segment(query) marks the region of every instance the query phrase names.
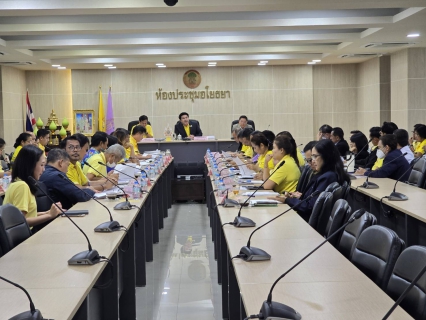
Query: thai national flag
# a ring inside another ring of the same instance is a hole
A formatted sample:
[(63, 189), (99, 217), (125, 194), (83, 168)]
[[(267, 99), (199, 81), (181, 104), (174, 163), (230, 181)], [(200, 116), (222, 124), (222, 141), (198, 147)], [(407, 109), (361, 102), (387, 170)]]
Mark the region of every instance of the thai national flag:
[(27, 90), (26, 101), (27, 108), (26, 113), (26, 131), (33, 131), (33, 127), (36, 123), (36, 120), (33, 113), (31, 105), (29, 99), (28, 91)]

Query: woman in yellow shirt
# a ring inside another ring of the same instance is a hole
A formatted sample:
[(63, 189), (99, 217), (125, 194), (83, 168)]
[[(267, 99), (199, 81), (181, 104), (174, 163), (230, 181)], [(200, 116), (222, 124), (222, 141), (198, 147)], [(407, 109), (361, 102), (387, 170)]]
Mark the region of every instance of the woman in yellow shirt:
[[(266, 136), (262, 133), (257, 133), (251, 137), (251, 142), (254, 152), (259, 155), (257, 159), (257, 164), (251, 164), (246, 166), (251, 170), (257, 172), (255, 179), (262, 179), (263, 177), (262, 171), (264, 167), (266, 154), (272, 154), (273, 142), (268, 140)], [(275, 167), (272, 159), (268, 163), (268, 170), (271, 170)]]
[[(294, 154), (294, 149), (292, 140), (282, 135), (276, 137), (273, 144), (272, 154), (267, 154), (264, 161), (263, 180), (267, 180), (264, 185), (264, 189), (269, 190), (273, 190), (278, 193), (289, 192), (293, 192), (296, 190), (297, 184), (301, 174), (297, 161), (297, 157), (295, 158), (291, 155)], [(273, 159), (277, 164), (273, 170), (269, 171), (269, 162)]]
[(130, 136), (128, 131), (124, 129), (118, 128), (113, 134), (117, 139), (118, 140), (118, 144), (122, 145), (126, 151), (126, 157), (123, 162), (129, 160), (132, 162), (137, 163), (140, 161), (137, 159), (134, 147), (130, 142)]
[(15, 150), (11, 160), (11, 162), (14, 162), (19, 153), (24, 146), (33, 144), (32, 143), (32, 138), (31, 134), (24, 132), (19, 135), (14, 145)]
[(283, 131), (279, 133), (278, 132), (277, 137), (282, 135), (283, 136), (287, 137), (290, 139), (293, 146), (294, 152), (293, 150), (292, 156), (295, 160), (299, 167), (303, 167), (305, 165), (305, 161), (303, 156), (300, 151), (297, 147), (296, 143), (291, 133), (287, 131)]
[(425, 154), (426, 138), (426, 126), (424, 125), (420, 125), (422, 126), (418, 126), (414, 131), (414, 137), (415, 139), (418, 143), (415, 150), (414, 155), (416, 158), (421, 157)]
[[(26, 219), (28, 224), (31, 228), (35, 226), (55, 218), (60, 214), (60, 211), (53, 203), (50, 210), (45, 212), (37, 212), (37, 205), (35, 195), (37, 188), (30, 180), (29, 176), (38, 181), (44, 170), (46, 160), (42, 150), (32, 144), (21, 148), (19, 155), (13, 164), (12, 177), (12, 182), (6, 191), (4, 202), (4, 204), (11, 204), (18, 208), (22, 212)], [(56, 204), (61, 207), (60, 203)]]

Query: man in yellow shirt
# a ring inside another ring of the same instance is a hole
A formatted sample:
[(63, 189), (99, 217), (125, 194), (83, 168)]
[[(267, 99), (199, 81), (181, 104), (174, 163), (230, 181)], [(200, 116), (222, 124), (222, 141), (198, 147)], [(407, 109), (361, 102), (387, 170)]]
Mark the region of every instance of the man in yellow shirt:
[[(76, 136), (72, 136), (68, 137), (61, 141), (60, 147), (66, 150), (70, 158), (70, 164), (67, 172), (67, 176), (77, 187), (82, 188), (89, 188), (96, 191), (103, 191), (106, 189), (111, 189), (114, 185), (110, 182), (105, 179), (94, 181), (89, 184), (88, 178), (84, 174), (79, 161), (81, 148), (80, 143)], [(113, 183), (117, 183), (117, 180), (114, 176), (109, 179), (115, 182)]]
[(415, 158), (421, 157), (425, 154), (426, 138), (426, 126), (424, 125), (420, 125), (422, 126), (418, 126), (414, 131), (414, 137), (417, 142), (417, 145), (414, 154)]
[(38, 147), (42, 150), (44, 155), (46, 156), (45, 152), (45, 148), (49, 141), (50, 135), (50, 131), (46, 129), (41, 129), (37, 131), (37, 133)]
[[(150, 124), (148, 124), (148, 117), (145, 115), (143, 115), (139, 117), (139, 125), (145, 128), (146, 130), (146, 132), (144, 133), (142, 138), (154, 138), (153, 131), (153, 130)], [(130, 134), (132, 135), (133, 134), (133, 130), (136, 126), (136, 125), (132, 127), (131, 132)]]
[[(83, 173), (87, 176), (88, 180), (93, 181), (99, 180), (103, 179), (101, 172), (105, 177), (107, 174), (107, 168), (113, 168), (125, 157), (126, 153), (124, 147), (118, 144), (116, 144), (111, 146), (103, 152), (94, 155), (87, 160), (88, 165), (84, 165), (83, 169)], [(109, 177), (114, 176), (113, 171), (110, 171)], [(99, 163), (107, 164), (105, 166)], [(115, 177), (118, 178), (118, 173)]]
[[(147, 132), (146, 128), (140, 125), (138, 125), (133, 128), (132, 133), (129, 137), (129, 141), (132, 146), (133, 146), (134, 152), (138, 160), (150, 159), (152, 156), (150, 155), (144, 156), (140, 154), (138, 147), (138, 142), (142, 140), (144, 136)], [(129, 156), (130, 154), (130, 149), (128, 152), (126, 149), (126, 158), (128, 154)]]

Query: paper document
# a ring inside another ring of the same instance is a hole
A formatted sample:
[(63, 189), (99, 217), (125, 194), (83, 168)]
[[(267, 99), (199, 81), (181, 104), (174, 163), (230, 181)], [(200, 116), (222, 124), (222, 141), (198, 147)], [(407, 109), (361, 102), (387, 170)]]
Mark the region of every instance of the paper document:
[[(279, 193), (272, 191), (259, 191), (257, 192), (256, 192), (255, 196), (278, 196), (279, 194)], [(256, 191), (251, 191), (243, 193), (243, 196), (250, 196)]]
[(280, 202), (276, 200), (263, 199), (261, 200), (250, 200), (249, 203), (250, 206), (254, 206), (271, 205), (276, 205), (280, 203)]
[(126, 164), (126, 166), (119, 164), (115, 167), (115, 173), (119, 173), (119, 177), (118, 180), (129, 180), (129, 176), (132, 177), (134, 177), (134, 172), (136, 168), (136, 164), (132, 163), (128, 163), (130, 164)]

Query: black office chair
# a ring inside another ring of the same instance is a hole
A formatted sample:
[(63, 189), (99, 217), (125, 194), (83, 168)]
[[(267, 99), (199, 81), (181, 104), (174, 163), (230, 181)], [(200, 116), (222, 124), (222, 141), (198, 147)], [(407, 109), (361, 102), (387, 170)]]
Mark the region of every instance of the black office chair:
[(322, 235), (324, 235), (329, 217), (331, 213), (332, 208), (333, 194), (330, 192), (323, 191), (318, 197), (313, 207), (311, 215), (308, 222), (316, 231)]
[[(331, 212), (327, 226), (325, 232), (325, 237), (327, 238), (343, 226), (344, 222), (345, 224), (349, 218), (351, 212), (351, 208), (346, 200), (342, 199), (338, 199), (335, 203)], [(338, 246), (343, 230), (328, 241), (335, 247)]]
[(400, 239), (394, 231), (383, 226), (375, 225), (376, 226), (371, 226), (362, 232), (357, 242), (351, 258), (352, 263), (356, 266), (382, 289), (385, 290), (387, 286), (396, 262), (399, 256), (405, 247), (404, 241)]
[(343, 185), (341, 186), (344, 188), (344, 192), (343, 199), (347, 200), (348, 198), (351, 187), (351, 182), (349, 182), (349, 183), (345, 181)]
[(299, 178), (296, 190), (298, 192), (303, 193), (303, 192), (308, 184), (313, 173), (313, 172), (310, 166), (305, 166), (302, 170), (300, 178)]
[[(252, 126), (253, 130), (257, 130), (255, 128), (255, 124), (253, 120), (248, 120), (247, 123)], [(231, 131), (232, 133), (232, 129), (235, 124), (239, 123), (239, 120), (234, 120), (233, 122), (232, 120), (231, 127)]]
[[(365, 212), (363, 216), (356, 220), (345, 228), (340, 238), (339, 244), (337, 248), (346, 258), (351, 259), (353, 251), (355, 247), (356, 242), (363, 231), (367, 228), (373, 225), (377, 224), (377, 220), (375, 216), (370, 213)], [(357, 211), (352, 214), (352, 216), (355, 215)]]
[(325, 191), (327, 192), (331, 192), (333, 193), (333, 197), (332, 206), (334, 206), (335, 202), (340, 199), (343, 199), (344, 195), (346, 189), (341, 186), (340, 185), (339, 183), (335, 182), (333, 183), (332, 183), (327, 187)]
[[(387, 286), (386, 292), (392, 299), (397, 300), (398, 298), (414, 279), (426, 264), (426, 248), (422, 246), (411, 246), (403, 251), (397, 260), (391, 276)], [(401, 303), (401, 307), (415, 319), (426, 319), (426, 277), (423, 275), (416, 283)]]
[(425, 159), (422, 157), (421, 158), (415, 159), (412, 161), (416, 161), (413, 167), (407, 182), (408, 184), (413, 185), (418, 187), (422, 187), (424, 183), (425, 172), (426, 168), (426, 163)]
[(3, 256), (4, 255), (22, 242), (31, 236), (31, 231), (24, 216), (20, 210), (11, 204), (7, 204), (0, 207), (0, 245)]
[[(52, 205), (52, 201), (43, 193), (39, 190), (43, 189), (44, 192), (48, 194), (48, 190), (46, 186), (43, 182), (39, 181), (38, 184), (40, 188), (40, 189), (37, 189), (35, 196), (37, 205), (37, 209), (40, 213), (41, 212), (49, 211)], [(54, 220), (49, 220), (45, 222), (33, 227), (32, 232), (33, 234), (37, 232)]]
[[(137, 120), (133, 121), (132, 121), (128, 123), (128, 130), (130, 134), (131, 132), (131, 130), (134, 126), (139, 124), (139, 121)], [(148, 121), (147, 124), (150, 125), (152, 124)]]

